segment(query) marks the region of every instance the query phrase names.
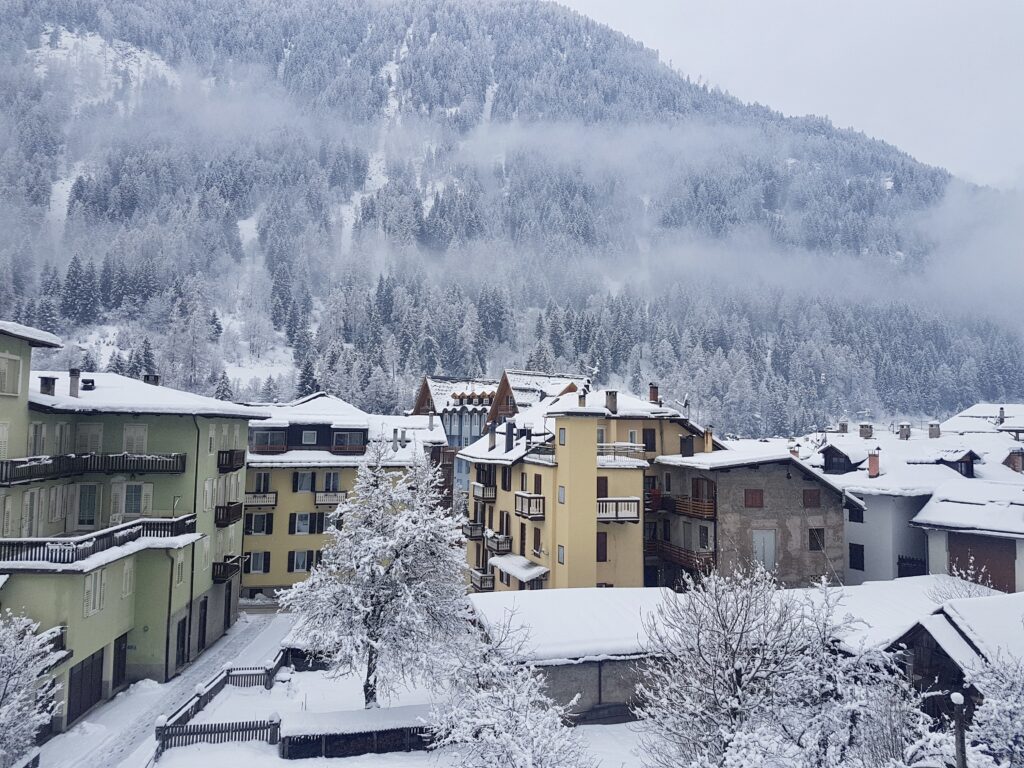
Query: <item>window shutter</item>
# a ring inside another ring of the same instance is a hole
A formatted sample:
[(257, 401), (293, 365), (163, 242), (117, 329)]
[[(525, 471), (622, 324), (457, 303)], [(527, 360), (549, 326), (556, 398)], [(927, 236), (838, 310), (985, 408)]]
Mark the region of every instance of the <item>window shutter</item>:
[(310, 491), (315, 493), (316, 489), (316, 472), (310, 472)]
[(534, 494), (540, 495), (542, 492), (542, 478), (540, 474), (534, 474)]
[(105, 605), (105, 590), (107, 570), (105, 568), (99, 571), (99, 610), (103, 609)]
[(95, 574), (86, 574), (84, 581), (83, 612), (83, 617), (88, 617), (91, 615), (91, 611), (93, 591), (93, 585)]
[(271, 552), (264, 552), (264, 568), (263, 573), (269, 573), (271, 565)]
[(32, 535), (31, 526), (31, 512), (32, 492), (25, 492), (23, 495), (23, 502), (21, 528), (23, 537), (28, 537)]
[(125, 484), (121, 482), (111, 483), (111, 517), (122, 515), (123, 511), (124, 503)]
[(4, 423), (0, 425), (0, 460), (7, 459), (8, 457), (9, 443), (9, 424)]
[(288, 559), (287, 572), (292, 573), (294, 572), (295, 551), (288, 551)]
[(298, 491), (299, 481), (298, 482), (299, 473), (293, 471), (292, 476), (292, 489), (293, 493)]
[(69, 486), (67, 504), (68, 502), (68, 510), (73, 520), (73, 524), (77, 525), (77, 522), (79, 510), (79, 501), (80, 489), (78, 484)]
[(596, 549), (596, 558), (597, 562), (607, 562), (607, 532), (597, 532)]
[(102, 425), (92, 425), (93, 427), (87, 431), (87, 452), (92, 453), (98, 453), (101, 451), (102, 437)]
[(608, 476), (597, 476), (597, 496), (600, 498), (608, 498)]
[(319, 534), (323, 534), (325, 527), (326, 513), (321, 512), (316, 514), (316, 527), (315, 532)]
[(250, 573), (250, 566), (251, 552), (250, 555), (243, 557), (243, 567), (242, 569), (243, 573)]
[(246, 513), (244, 516), (243, 533), (246, 535), (251, 535), (252, 533), (253, 516), (252, 513)]
[(296, 529), (296, 513), (289, 513), (288, 532), (290, 534), (294, 534)]
[(38, 490), (38, 509), (40, 517), (48, 516), (49, 512), (49, 489), (45, 487)]
[(154, 488), (152, 483), (144, 483), (142, 490), (142, 512), (145, 516), (152, 513), (153, 488)]
[(265, 518), (265, 534), (269, 535), (273, 533), (273, 527), (274, 513), (266, 513)]
[(314, 550), (306, 550), (306, 558), (307, 570), (311, 571), (314, 565)]
[(322, 550), (318, 550), (315, 554), (315, 561), (318, 566), (322, 561), (323, 557), (323, 552)]
[(5, 538), (11, 536), (12, 501), (10, 496), (4, 496), (0, 501), (2, 504), (2, 534)]

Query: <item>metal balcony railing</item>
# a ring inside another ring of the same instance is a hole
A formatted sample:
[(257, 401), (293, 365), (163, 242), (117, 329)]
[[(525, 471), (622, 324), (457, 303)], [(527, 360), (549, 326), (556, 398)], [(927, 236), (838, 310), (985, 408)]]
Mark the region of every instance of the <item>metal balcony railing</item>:
[(0, 461), (0, 487), (21, 483), (72, 477), (89, 473), (118, 473), (129, 474), (162, 473), (166, 474), (181, 473), (185, 471), (186, 455), (182, 453), (156, 454), (138, 454), (121, 453), (117, 454), (74, 454), (30, 457)]

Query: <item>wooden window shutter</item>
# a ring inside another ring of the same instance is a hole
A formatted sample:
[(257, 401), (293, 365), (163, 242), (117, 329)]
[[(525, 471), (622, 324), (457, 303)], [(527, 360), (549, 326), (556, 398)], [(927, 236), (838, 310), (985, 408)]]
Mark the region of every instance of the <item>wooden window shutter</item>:
[(323, 534), (325, 527), (326, 513), (320, 512), (315, 514), (315, 528), (314, 532), (318, 534)]
[(121, 482), (111, 484), (111, 516), (122, 515), (123, 511), (125, 488), (125, 484)]
[(294, 534), (296, 529), (296, 513), (289, 513), (288, 532), (290, 534)]
[(84, 582), (83, 609), (83, 617), (89, 617), (91, 614), (91, 610), (93, 599), (93, 585), (95, 573), (91, 573), (85, 575)]
[(0, 425), (0, 460), (7, 459), (8, 457), (9, 443), (9, 424), (4, 423)]
[(311, 571), (314, 565), (314, 550), (306, 550), (306, 561), (307, 571)]
[(288, 551), (288, 558), (287, 573), (294, 573), (295, 555), (296, 553), (293, 551)]
[(273, 533), (273, 527), (274, 513), (265, 513), (265, 534), (269, 535)]
[(243, 558), (243, 573), (250, 573), (250, 567), (251, 553)]
[(656, 430), (652, 428), (644, 428), (642, 432), (643, 436), (643, 442), (645, 451), (652, 452), (656, 450)]
[(539, 474), (534, 474), (534, 494), (540, 495), (542, 492), (542, 476)]
[(597, 496), (600, 498), (608, 498), (608, 476), (597, 476)]
[(597, 532), (596, 549), (596, 558), (597, 562), (607, 562), (607, 532)]
[(246, 535), (252, 535), (252, 529), (253, 517), (252, 513), (247, 513), (244, 515), (243, 532)]
[(701, 478), (691, 478), (691, 497), (695, 500), (702, 498), (701, 491)]
[(264, 562), (263, 573), (269, 573), (271, 565), (271, 554), (268, 550), (268, 552), (264, 552)]
[(318, 550), (315, 554), (315, 561), (318, 566), (322, 561), (323, 559), (323, 552), (322, 550)]
[(0, 501), (2, 504), (2, 535), (5, 537), (10, 537), (12, 532), (11, 528), (12, 522), (12, 500), (10, 496), (4, 496)]
[(310, 492), (316, 492), (316, 472), (310, 472)]
[(141, 508), (142, 514), (147, 515), (152, 513), (153, 489), (154, 487), (152, 483), (144, 483), (142, 489), (142, 493)]
[(106, 568), (99, 570), (99, 609), (102, 610), (105, 605), (105, 592), (107, 569)]
[(541, 550), (541, 532), (540, 528), (535, 526), (533, 530), (533, 550), (539, 553)]
[(803, 489), (803, 506), (806, 508), (820, 508), (821, 504), (821, 494), (820, 489)]
[(299, 485), (299, 473), (293, 471), (292, 476), (292, 491), (297, 493)]

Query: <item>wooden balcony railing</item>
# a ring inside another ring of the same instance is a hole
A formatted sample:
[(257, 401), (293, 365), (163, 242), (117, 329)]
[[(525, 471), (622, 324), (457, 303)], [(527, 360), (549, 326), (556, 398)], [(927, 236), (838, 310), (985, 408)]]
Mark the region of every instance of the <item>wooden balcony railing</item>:
[(347, 498), (347, 492), (341, 491), (329, 492), (315, 492), (314, 501), (315, 505), (320, 506), (325, 506), (329, 505), (336, 506), (344, 502)]
[(709, 551), (697, 551), (681, 547), (665, 541), (657, 540), (647, 540), (645, 544), (645, 554), (656, 556), (666, 561), (680, 566), (690, 571), (699, 572), (705, 572), (714, 568), (715, 564), (714, 552)]
[(477, 541), (483, 538), (484, 525), (481, 523), (470, 521), (465, 521), (462, 526), (462, 531), (465, 539)]
[(286, 452), (288, 448), (287, 444), (283, 443), (271, 444), (257, 445), (253, 444), (249, 446), (249, 452), (256, 454), (278, 454)]
[(229, 581), (241, 571), (241, 557), (236, 555), (219, 562), (212, 563), (212, 574), (213, 582), (217, 584), (225, 583)]
[(496, 554), (507, 554), (511, 552), (512, 544), (512, 540), (510, 536), (502, 534), (495, 534), (486, 538), (485, 546), (488, 550)]
[(215, 506), (215, 525), (219, 528), (224, 528), (240, 521), (243, 516), (243, 506), (242, 502), (231, 502), (227, 504)]
[(716, 501), (713, 499), (693, 499), (688, 496), (674, 496), (674, 509), (675, 513), (692, 517), (712, 520), (716, 518)]
[(493, 485), (488, 485), (478, 482), (471, 483), (474, 498), (487, 501), (493, 501), (496, 497), (496, 487)]
[(636, 497), (629, 497), (609, 498), (597, 498), (597, 522), (640, 522), (640, 499)]
[(249, 492), (245, 493), (244, 502), (245, 506), (260, 507), (276, 506), (277, 502), (277, 491), (263, 492), (265, 493), (253, 492)]
[(532, 520), (543, 520), (545, 516), (545, 500), (544, 496), (520, 491), (515, 493), (515, 513), (519, 516)]
[(219, 472), (226, 473), (239, 470), (245, 466), (246, 451), (243, 449), (231, 449), (227, 450), (219, 450), (217, 454), (217, 464)]
[(493, 591), (494, 587), (494, 575), (474, 569), (470, 573), (471, 586), (478, 592), (489, 591)]
[(0, 562), (38, 562), (46, 564), (70, 564), (79, 562), (94, 554), (146, 537), (165, 538), (195, 533), (196, 527), (195, 513), (175, 518), (141, 518), (92, 533), (73, 537), (51, 538), (22, 538), (0, 539)]
[(366, 453), (366, 444), (360, 444), (358, 445), (335, 445), (331, 447), (331, 452), (335, 454), (346, 455), (361, 455)]
[(160, 454), (96, 454), (41, 456), (0, 461), (0, 487), (21, 483), (72, 477), (88, 473), (118, 473), (131, 474), (154, 473), (181, 473), (185, 471), (186, 455), (182, 453)]

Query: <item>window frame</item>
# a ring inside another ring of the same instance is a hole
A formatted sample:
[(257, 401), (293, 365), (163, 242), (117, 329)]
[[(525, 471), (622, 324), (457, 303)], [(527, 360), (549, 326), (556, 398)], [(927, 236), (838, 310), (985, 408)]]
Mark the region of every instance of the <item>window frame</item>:
[(559, 544), (557, 547), (557, 562), (560, 566), (565, 564), (565, 549), (564, 545)]
[(763, 488), (744, 488), (744, 508), (749, 509), (764, 509), (764, 492)]
[(822, 505), (821, 500), (821, 488), (804, 488), (802, 492), (803, 497), (802, 501), (804, 509), (820, 509)]
[[(848, 545), (848, 560), (850, 570), (854, 570), (862, 572), (866, 571), (865, 564), (865, 546), (861, 544), (850, 542)], [(859, 567), (854, 564), (855, 560), (859, 561)], [(854, 551), (858, 552), (857, 558), (854, 557)]]
[[(3, 376), (4, 383), (4, 388), (0, 389), (0, 396), (13, 397), (17, 397), (21, 395), (21, 382), (24, 363), (21, 357), (5, 353), (0, 353), (0, 361), (6, 361), (4, 364), (5, 370)], [(15, 391), (10, 391), (7, 385), (7, 380), (11, 378), (10, 367), (11, 363), (10, 360), (17, 364), (17, 370), (13, 380)]]
[(316, 429), (312, 430), (302, 430), (300, 439), (303, 446), (316, 446), (318, 437)]
[(558, 427), (558, 434), (559, 446), (566, 446), (566, 427)]
[(823, 527), (808, 527), (808, 551), (813, 552), (824, 552), (826, 548), (826, 529)]

